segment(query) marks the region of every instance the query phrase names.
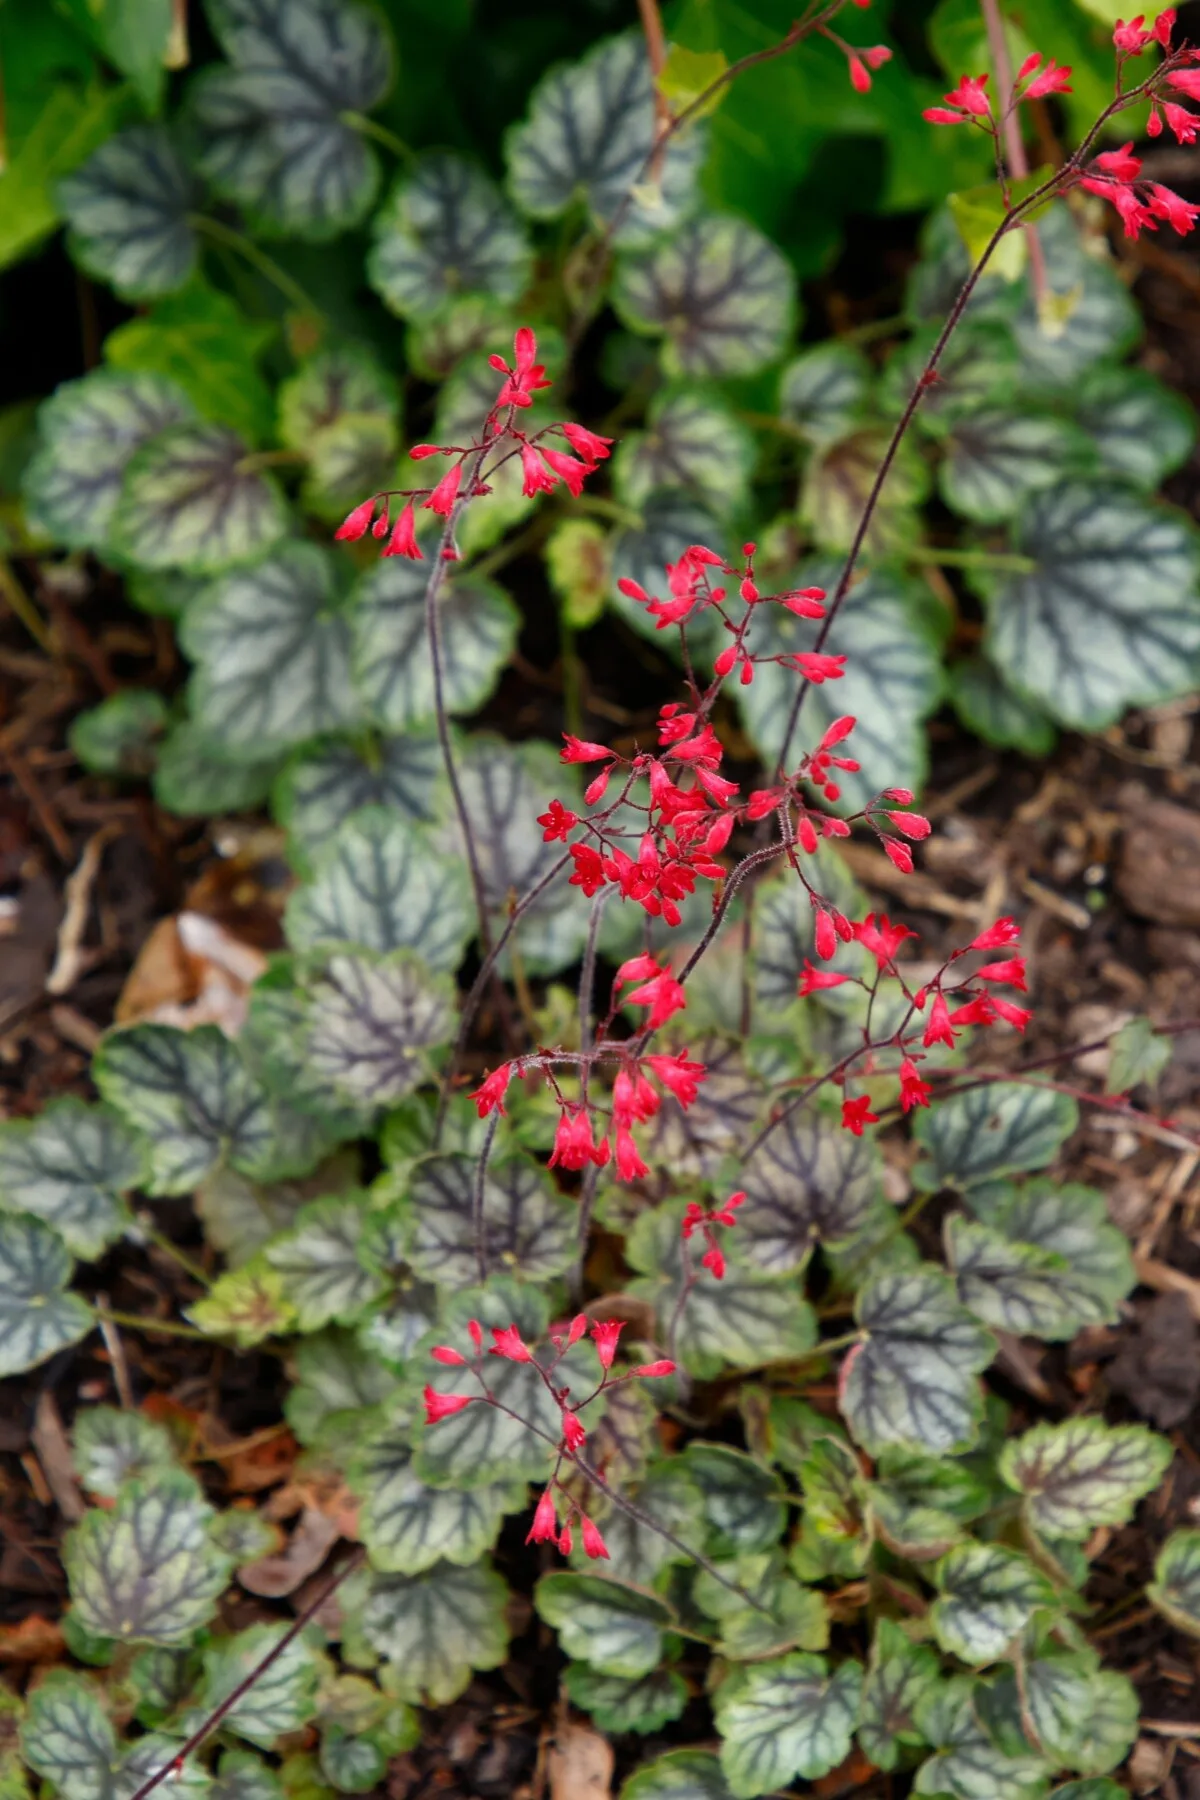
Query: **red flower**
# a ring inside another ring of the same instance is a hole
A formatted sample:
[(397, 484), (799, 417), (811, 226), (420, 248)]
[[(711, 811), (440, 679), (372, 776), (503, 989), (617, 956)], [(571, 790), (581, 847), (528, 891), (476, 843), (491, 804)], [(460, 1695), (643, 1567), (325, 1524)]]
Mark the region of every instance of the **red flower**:
[(668, 1359), (663, 1359), (646, 1365), (640, 1366), (633, 1371), (634, 1376), (649, 1378), (665, 1377), (675, 1372), (676, 1366), (674, 1362)]
[(354, 508), (346, 517), (334, 534), (336, 541), (356, 541), (364, 536), (370, 527), (375, 508), (375, 497), (373, 496)]
[(473, 1403), (474, 1397), (439, 1393), (430, 1386), (426, 1386), (423, 1393), (426, 1421), (431, 1424), (458, 1413)]
[(846, 656), (809, 652), (800, 652), (790, 658), (791, 663), (810, 681), (815, 685), (821, 685), (826, 680), (837, 679), (843, 677)]
[(806, 997), (814, 991), (832, 989), (844, 984), (850, 977), (835, 972), (818, 970), (806, 959), (803, 973), (799, 979), (798, 988), (798, 997)]
[(859, 1137), (863, 1135), (864, 1125), (878, 1122), (878, 1118), (870, 1110), (871, 1101), (867, 1095), (843, 1100), (841, 1122), (843, 1127)]
[(618, 1126), (616, 1133), (616, 1163), (618, 1174), (621, 1180), (627, 1182), (639, 1179), (649, 1174), (649, 1170), (638, 1150), (630, 1129), (625, 1126)]
[(547, 812), (538, 816), (537, 823), (543, 827), (545, 843), (557, 840), (566, 841), (570, 832), (579, 822), (579, 817), (556, 798), (549, 803)]
[(712, 1222), (731, 1227), (737, 1223), (734, 1215), (739, 1207), (745, 1202), (746, 1196), (745, 1191), (738, 1191), (731, 1195), (722, 1207), (709, 1213), (708, 1217)]
[(512, 1063), (504, 1063), (492, 1072), (469, 1097), (476, 1102), (478, 1116), (482, 1119), (495, 1110), (502, 1116), (507, 1116), (503, 1100), (514, 1071)]
[(423, 554), (417, 542), (415, 534), (415, 517), (412, 502), (408, 501), (396, 521), (387, 544), (382, 554), (386, 556), (402, 556), (412, 560), (423, 560)]
[(504, 1328), (492, 1328), (492, 1335), (495, 1341), (488, 1354), (521, 1363), (528, 1363), (532, 1361), (531, 1353), (523, 1341), (518, 1328), (514, 1325)]
[(701, 1061), (689, 1061), (686, 1050), (672, 1055), (651, 1055), (644, 1060), (662, 1083), (678, 1100), (685, 1109), (696, 1100), (699, 1084), (707, 1077), (707, 1069)]
[(704, 1254), (701, 1259), (702, 1266), (708, 1268), (716, 1280), (723, 1279), (726, 1269), (725, 1257), (719, 1247), (713, 1245)]
[(1007, 947), (1019, 940), (1020, 929), (1010, 916), (1004, 916), (975, 937), (967, 948), (971, 951), (983, 951)]
[(455, 464), (438, 483), (424, 503), (424, 509), (433, 511), (442, 517), (448, 517), (452, 510), (457, 496), (462, 474), (462, 462)]
[(952, 1048), (956, 1040), (956, 1035), (951, 1023), (949, 1010), (944, 996), (939, 992), (934, 997), (929, 1020), (922, 1039), (924, 1045), (927, 1049), (936, 1043), (943, 1043)]
[(584, 741), (564, 732), (564, 746), (560, 753), (560, 760), (564, 763), (585, 763), (612, 757), (615, 753), (607, 747), (593, 742)]
[(574, 451), (586, 462), (594, 466), (597, 462), (609, 458), (612, 439), (601, 436), (580, 425), (564, 421), (558, 426)]
[[(1189, 144), (1195, 141), (1200, 124), (1200, 119), (1186, 108), (1168, 101), (1162, 101), (1162, 113), (1179, 144)], [(1157, 111), (1152, 117), (1148, 125), (1148, 133), (1154, 137), (1160, 133), (1161, 125), (1154, 129), (1157, 119)]]
[(1142, 162), (1138, 157), (1132, 154), (1132, 141), (1128, 141), (1118, 150), (1101, 153), (1094, 158), (1094, 166), (1120, 182), (1128, 183), (1136, 179), (1141, 174)]
[(843, 715), (832, 722), (824, 734), (818, 748), (821, 752), (830, 750), (852, 733), (858, 723), (854, 715)]
[(558, 1543), (558, 1523), (551, 1489), (547, 1487), (542, 1493), (535, 1511), (533, 1522), (525, 1543), (542, 1542)]
[(585, 1516), (581, 1516), (582, 1546), (587, 1556), (597, 1559), (609, 1559), (609, 1553), (599, 1530), (591, 1520)]
[(1072, 72), (1070, 66), (1056, 66), (1052, 57), (1046, 67), (1029, 85), (1020, 97), (1024, 100), (1033, 100), (1055, 93), (1071, 93), (1069, 78)]
[(944, 95), (946, 102), (961, 109), (973, 116), (986, 116), (990, 111), (988, 98), (984, 91), (988, 81), (988, 74), (973, 77), (964, 75), (960, 80), (958, 87)]
[(548, 1166), (578, 1171), (589, 1163), (604, 1167), (611, 1153), (606, 1139), (598, 1145), (594, 1142), (591, 1117), (585, 1108), (573, 1109), (567, 1108), (561, 1113)]
[(911, 874), (913, 870), (913, 860), (912, 855), (907, 846), (895, 839), (886, 836), (881, 839), (884, 850), (893, 864), (904, 874)]
[(643, 953), (625, 961), (618, 969), (615, 978), (615, 985), (620, 986), (632, 981), (639, 981), (654, 977), (660, 972), (658, 962), (648, 953)]
[(952, 1025), (958, 1026), (991, 1024), (997, 1016), (996, 1006), (992, 997), (986, 994), (980, 994), (964, 1005), (957, 1008), (950, 1016)]
[(879, 968), (883, 969), (894, 962), (896, 952), (902, 943), (916, 934), (900, 923), (893, 924), (885, 913), (878, 914), (871, 913), (861, 922), (852, 927), (855, 939), (874, 956)]
[(568, 1450), (574, 1453), (581, 1447), (586, 1440), (586, 1433), (575, 1414), (569, 1410), (563, 1408), (562, 1415), (562, 1433), (564, 1442)]
[(915, 1107), (927, 1107), (932, 1089), (922, 1079), (916, 1065), (906, 1057), (900, 1064), (900, 1097), (902, 1109), (908, 1111)]
[(1021, 956), (985, 966), (978, 971), (979, 978), (984, 980), (998, 982), (1016, 987), (1020, 991), (1026, 991), (1026, 959)]
[(579, 885), (586, 897), (592, 897), (605, 883), (605, 871), (603, 859), (595, 849), (587, 845), (571, 845), (570, 852), (575, 864), (575, 869), (569, 880), (569, 885)]
[(606, 1370), (611, 1368), (617, 1348), (619, 1336), (624, 1327), (624, 1321), (604, 1321), (594, 1323), (590, 1329), (602, 1367)]
[(687, 1005), (683, 988), (670, 972), (664, 969), (651, 980), (626, 996), (627, 1003), (652, 1008), (646, 1023), (650, 1030), (656, 1030)]
[(1165, 218), (1179, 235), (1185, 235), (1194, 229), (1196, 217), (1200, 215), (1200, 206), (1189, 204), (1172, 190), (1156, 183), (1149, 183), (1149, 207), (1156, 216)]
[(990, 996), (991, 1005), (997, 1015), (1023, 1033), (1032, 1015), (1031, 1011), (1020, 1007), (999, 996)]
[(467, 1360), (461, 1353), (449, 1346), (435, 1346), (430, 1353), (433, 1359), (446, 1366), (465, 1366)]
[(591, 471), (591, 466), (561, 452), (548, 447), (542, 447), (540, 453), (545, 461), (558, 477), (562, 479), (573, 497), (578, 497), (582, 490), (586, 477)]
[(573, 1545), (573, 1540), (569, 1522), (563, 1528), (559, 1537), (558, 1547), (561, 1554), (565, 1557), (570, 1555)]
[(523, 475), (522, 494), (529, 499), (540, 492), (552, 492), (556, 485), (556, 477), (548, 470), (535, 450), (527, 444), (522, 444), (520, 451)]

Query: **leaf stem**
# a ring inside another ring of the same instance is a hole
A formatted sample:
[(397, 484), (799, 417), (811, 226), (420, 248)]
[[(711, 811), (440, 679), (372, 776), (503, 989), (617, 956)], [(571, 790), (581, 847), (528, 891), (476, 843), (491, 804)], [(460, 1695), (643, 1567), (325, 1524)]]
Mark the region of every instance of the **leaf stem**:
[(917, 564), (969, 569), (976, 568), (1023, 574), (1032, 574), (1038, 567), (1036, 559), (1016, 553), (991, 551), (980, 548), (955, 548), (935, 546), (919, 546), (905, 553), (908, 560)]
[(193, 1280), (206, 1289), (211, 1285), (211, 1278), (200, 1266), (166, 1235), (147, 1223), (141, 1218), (139, 1225), (147, 1240), (172, 1260)]
[(388, 128), (366, 114), (354, 111), (345, 111), (340, 116), (342, 122), (391, 151), (395, 156), (411, 167), (417, 162), (416, 151)]
[(237, 253), (253, 267), (302, 313), (307, 313), (323, 323), (326, 315), (296, 280), (247, 235), (206, 214), (189, 214), (187, 220), (193, 229)]
[(186, 1338), (193, 1341), (206, 1342), (211, 1341), (203, 1331), (196, 1327), (170, 1320), (160, 1320), (101, 1307), (93, 1304), (92, 1309), (98, 1323), (105, 1322), (136, 1330)]

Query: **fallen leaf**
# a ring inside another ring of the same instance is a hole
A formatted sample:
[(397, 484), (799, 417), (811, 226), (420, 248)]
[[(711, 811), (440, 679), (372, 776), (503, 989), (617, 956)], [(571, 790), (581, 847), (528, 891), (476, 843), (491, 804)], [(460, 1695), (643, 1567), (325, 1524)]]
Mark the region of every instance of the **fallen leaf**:
[(615, 1757), (609, 1741), (583, 1722), (568, 1721), (557, 1730), (548, 1758), (550, 1800), (605, 1800), (611, 1795)]
[(321, 1511), (311, 1506), (305, 1508), (298, 1524), (281, 1552), (263, 1557), (238, 1569), (238, 1581), (247, 1591), (263, 1597), (278, 1598), (291, 1594), (320, 1567), (340, 1534), (336, 1523)]
[(36, 1613), (27, 1616), (17, 1624), (0, 1626), (0, 1663), (27, 1665), (42, 1665), (62, 1660), (66, 1653), (65, 1642), (60, 1625)]

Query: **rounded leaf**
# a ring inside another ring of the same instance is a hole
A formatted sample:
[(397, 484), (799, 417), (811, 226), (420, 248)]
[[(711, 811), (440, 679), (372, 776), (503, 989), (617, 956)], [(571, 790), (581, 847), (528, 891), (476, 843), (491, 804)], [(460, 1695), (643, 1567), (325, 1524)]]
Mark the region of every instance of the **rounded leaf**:
[(804, 1267), (818, 1242), (835, 1246), (852, 1239), (865, 1224), (880, 1195), (881, 1170), (876, 1146), (870, 1137), (857, 1138), (810, 1112), (798, 1111), (785, 1118), (741, 1166), (737, 1178), (747, 1197), (737, 1214), (737, 1249), (740, 1258), (769, 1274), (783, 1274)]
[(663, 1633), (673, 1621), (669, 1608), (656, 1595), (598, 1576), (562, 1571), (542, 1576), (535, 1590), (535, 1602), (540, 1618), (557, 1629), (563, 1650), (604, 1674), (634, 1678), (647, 1676), (659, 1666), (663, 1655)]
[(392, 419), (398, 410), (399, 396), (395, 380), (370, 351), (358, 345), (343, 342), (330, 345), (303, 359), (296, 373), (280, 384), (278, 395), (278, 433), (282, 445), (307, 453), (315, 435), (344, 417), (370, 415)]
[(110, 136), (86, 161), (59, 184), (58, 198), (69, 227), (71, 253), (88, 273), (110, 283), (127, 300), (149, 300), (182, 287), (195, 268), (198, 244), (188, 215), (198, 199), (197, 186), (177, 154), (166, 131), (158, 125), (140, 125)]
[(243, 757), (235, 763), (221, 759), (221, 746), (191, 720), (182, 720), (173, 725), (159, 748), (153, 784), (155, 798), (165, 810), (179, 816), (190, 817), (247, 811), (259, 806), (270, 792), (271, 784), (278, 771), (279, 759), (275, 757), (250, 762)]
[(965, 1092), (951, 1095), (917, 1117), (914, 1130), (925, 1155), (912, 1172), (915, 1185), (927, 1192), (951, 1185), (964, 1190), (1012, 1172), (1042, 1168), (1051, 1161), (1078, 1124), (1078, 1109), (1073, 1099), (1050, 1090), (1013, 1082), (991, 1082)]
[(682, 1715), (689, 1697), (687, 1684), (677, 1672), (668, 1668), (656, 1669), (638, 1679), (603, 1673), (582, 1662), (570, 1663), (563, 1673), (563, 1683), (573, 1704), (590, 1714), (598, 1730), (607, 1733), (633, 1731), (645, 1734), (657, 1731)]
[(1095, 1416), (1084, 1415), (1064, 1422), (1037, 1426), (1003, 1446), (998, 1469), (1009, 1486), (1024, 1496), (1023, 1514), (1034, 1530), (1044, 1537), (1083, 1541), (1096, 1526), (1119, 1526), (1131, 1519), (1136, 1503), (1159, 1484), (1175, 1454), (1171, 1442), (1140, 1425), (1111, 1426)]
[[(436, 703), (432, 664), (426, 634), (425, 593), (430, 576), (427, 564), (391, 558), (380, 562), (359, 584), (352, 616), (354, 674), (356, 686), (372, 718), (387, 732), (404, 732), (436, 715)], [(437, 602), (444, 705), (452, 715), (473, 712), (486, 700), (515, 645), (520, 618), (510, 598), (494, 584), (469, 578), (444, 582)]]
[(785, 367), (780, 378), (779, 417), (796, 428), (806, 441), (818, 447), (832, 443), (852, 432), (865, 415), (872, 386), (872, 368), (863, 352), (851, 345), (836, 340), (806, 351)]
[(168, 428), (136, 451), (130, 460), (111, 523), (112, 548), (147, 570), (179, 568), (188, 572), (212, 574), (251, 561), (270, 549), (284, 533), (287, 518), (279, 489), (269, 477), (244, 464), (247, 460), (246, 446), (237, 434), (221, 425), (187, 424)]
[(933, 1570), (940, 1596), (929, 1612), (937, 1643), (943, 1650), (976, 1668), (1001, 1659), (1038, 1608), (1053, 1603), (1056, 1593), (1046, 1576), (1022, 1553), (1001, 1544), (966, 1543), (950, 1551)]
[(116, 1736), (97, 1685), (74, 1671), (51, 1668), (31, 1690), (20, 1732), (20, 1752), (31, 1768), (48, 1780), (63, 1800), (108, 1800), (112, 1787), (112, 1771), (118, 1760)]
[[(326, 1669), (325, 1660), (302, 1633), (285, 1646), (223, 1716), (222, 1727), (267, 1750), (280, 1736), (306, 1726), (316, 1716), (318, 1683)], [(198, 1704), (206, 1713), (224, 1702), (280, 1643), (288, 1628), (284, 1622), (256, 1624), (229, 1638), (219, 1640), (206, 1649)]]
[(170, 1434), (164, 1426), (138, 1412), (105, 1406), (90, 1406), (78, 1413), (73, 1426), (73, 1461), (81, 1483), (88, 1492), (106, 1498), (115, 1498), (126, 1480), (155, 1478), (161, 1471), (179, 1466)]
[(364, 746), (347, 742), (334, 742), (304, 750), (290, 760), (274, 789), (273, 811), (305, 856), (317, 855), (344, 820), (366, 808), (384, 808), (418, 823), (428, 823), (436, 815), (435, 797), (442, 774), (442, 756), (434, 730), (417, 730)]
[(621, 260), (612, 301), (623, 321), (636, 331), (665, 338), (662, 356), (667, 373), (693, 378), (752, 374), (778, 358), (791, 333), (795, 311), (794, 281), (789, 265), (772, 243), (752, 226), (738, 218), (709, 216), (690, 220), (662, 244), (639, 256)]
[(81, 764), (93, 773), (115, 776), (144, 777), (152, 770), (155, 760), (155, 742), (167, 725), (169, 711), (166, 701), (154, 690), (131, 688), (112, 694), (97, 706), (77, 715), (69, 727), (68, 740), (71, 748)]
[(346, 1196), (317, 1200), (302, 1209), (293, 1228), (264, 1247), (263, 1258), (280, 1279), (283, 1295), (294, 1312), (299, 1330), (312, 1331), (332, 1322), (351, 1323), (384, 1291), (384, 1280), (365, 1255), (368, 1210), (365, 1199)]
[(367, 278), (391, 310), (402, 317), (424, 318), (464, 294), (479, 293), (509, 304), (518, 299), (528, 279), (532, 257), (523, 230), (493, 182), (469, 160), (453, 152), (436, 151), (424, 154), (396, 185), (373, 221), (374, 244), (367, 258)]
[(411, 952), (400, 952), (383, 960), (343, 954), (330, 957), (322, 978), (311, 986), (305, 1062), (315, 1081), (328, 1084), (356, 1105), (375, 1107), (401, 1101), (429, 1073), (428, 1051), (452, 1038), (456, 1014), (454, 985), (446, 977), (433, 974), (424, 960)]
[(1091, 372), (1080, 388), (1075, 417), (1095, 444), (1102, 467), (1112, 474), (1150, 491), (1186, 460), (1196, 439), (1196, 418), (1188, 402), (1143, 369), (1103, 365)]
[(738, 1670), (719, 1685), (715, 1700), (717, 1724), (723, 1740), (719, 1759), (733, 1794), (744, 1800), (787, 1786), (798, 1777), (813, 1780), (841, 1764), (849, 1752), (862, 1686), (862, 1665), (849, 1660), (830, 1676), (824, 1659), (802, 1652)]
[(690, 389), (667, 393), (651, 403), (645, 431), (625, 434), (613, 460), (613, 481), (618, 498), (637, 508), (654, 493), (670, 491), (688, 495), (723, 518), (743, 504), (756, 455), (752, 436), (730, 410)]
[(371, 1440), (357, 1455), (349, 1471), (351, 1486), (360, 1503), (359, 1530), (374, 1569), (409, 1575), (421, 1574), (442, 1560), (453, 1565), (470, 1565), (493, 1546), (505, 1514), (524, 1505), (524, 1489), (518, 1484), (497, 1484), (465, 1490), (432, 1488), (420, 1480), (412, 1468), (412, 1451), (393, 1425)]
[(912, 1270), (875, 1276), (859, 1292), (855, 1312), (866, 1338), (852, 1349), (842, 1367), (839, 1384), (841, 1409), (857, 1441), (873, 1455), (888, 1445), (901, 1445), (943, 1454), (972, 1444), (982, 1405), (978, 1375), (990, 1362), (995, 1348), (992, 1337), (957, 1300), (952, 1283), (940, 1270), (921, 1264)]
[(443, 1705), (458, 1697), (469, 1683), (472, 1671), (498, 1668), (507, 1653), (509, 1630), (505, 1614), (507, 1585), (485, 1560), (465, 1569), (444, 1562), (417, 1576), (373, 1575), (361, 1614), (361, 1632), (367, 1643), (388, 1661), (388, 1687), (397, 1697), (430, 1705)]
[(1153, 1605), (1177, 1627), (1192, 1636), (1200, 1637), (1200, 1529), (1179, 1529), (1169, 1535), (1155, 1562), (1153, 1582), (1148, 1585), (1146, 1592)]
[(0, 1376), (14, 1374), (38, 1365), (69, 1344), (75, 1343), (94, 1327), (92, 1309), (80, 1297), (63, 1291), (72, 1274), (73, 1262), (60, 1236), (46, 1225), (27, 1214), (0, 1214)]
[(1012, 519), (1030, 494), (1062, 482), (1071, 474), (1085, 473), (1094, 457), (1084, 436), (1067, 421), (994, 406), (959, 419), (948, 434), (938, 476), (940, 491), (948, 506), (963, 517), (986, 524)]
[(1057, 739), (1054, 725), (1041, 709), (1009, 687), (990, 663), (983, 656), (973, 656), (952, 665), (947, 672), (948, 696), (963, 725), (986, 742), (1000, 748), (1013, 748), (1035, 757), (1047, 755)]
[(89, 1106), (72, 1096), (51, 1102), (33, 1121), (6, 1121), (0, 1128), (0, 1209), (34, 1214), (54, 1227), (74, 1254), (94, 1261), (124, 1230), (131, 1220), (123, 1196), (140, 1184), (146, 1172), (145, 1148), (115, 1112), (101, 1106)]
[(679, 1750), (670, 1752), (639, 1768), (622, 1787), (620, 1800), (731, 1800), (732, 1793), (716, 1756), (706, 1751)]
[(578, 1253), (578, 1213), (576, 1204), (558, 1192), (537, 1165), (524, 1156), (491, 1161), (479, 1185), (478, 1158), (462, 1155), (434, 1155), (419, 1161), (410, 1182), (406, 1204), (406, 1258), (416, 1273), (449, 1288), (467, 1286), (504, 1272), (532, 1282), (545, 1281), (564, 1272)]

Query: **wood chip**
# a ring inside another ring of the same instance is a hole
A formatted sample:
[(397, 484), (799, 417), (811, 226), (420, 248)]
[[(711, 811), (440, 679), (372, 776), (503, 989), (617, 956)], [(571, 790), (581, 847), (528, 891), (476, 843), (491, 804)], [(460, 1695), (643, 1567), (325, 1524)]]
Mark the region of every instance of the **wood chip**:
[(548, 1756), (550, 1800), (606, 1800), (611, 1794), (615, 1760), (614, 1753), (608, 1741), (591, 1727), (579, 1721), (567, 1721), (557, 1729)]
[(1135, 1255), (1134, 1262), (1139, 1281), (1157, 1292), (1167, 1293), (1175, 1292), (1185, 1295), (1194, 1317), (1200, 1320), (1200, 1281), (1156, 1259)]
[(79, 1520), (87, 1509), (77, 1478), (70, 1446), (57, 1405), (51, 1392), (47, 1388), (39, 1394), (31, 1436), (32, 1446), (48, 1487), (63, 1517), (71, 1524)]
[(1076, 930), (1085, 930), (1092, 924), (1092, 915), (1081, 905), (1065, 898), (1031, 877), (1025, 877), (1021, 883), (1021, 892), (1036, 904)]
[(78, 864), (64, 885), (65, 910), (58, 937), (55, 961), (45, 983), (47, 993), (57, 997), (67, 994), (94, 959), (82, 946), (91, 907), (92, 892), (100, 869), (106, 844), (121, 830), (114, 822), (103, 825), (88, 841)]

